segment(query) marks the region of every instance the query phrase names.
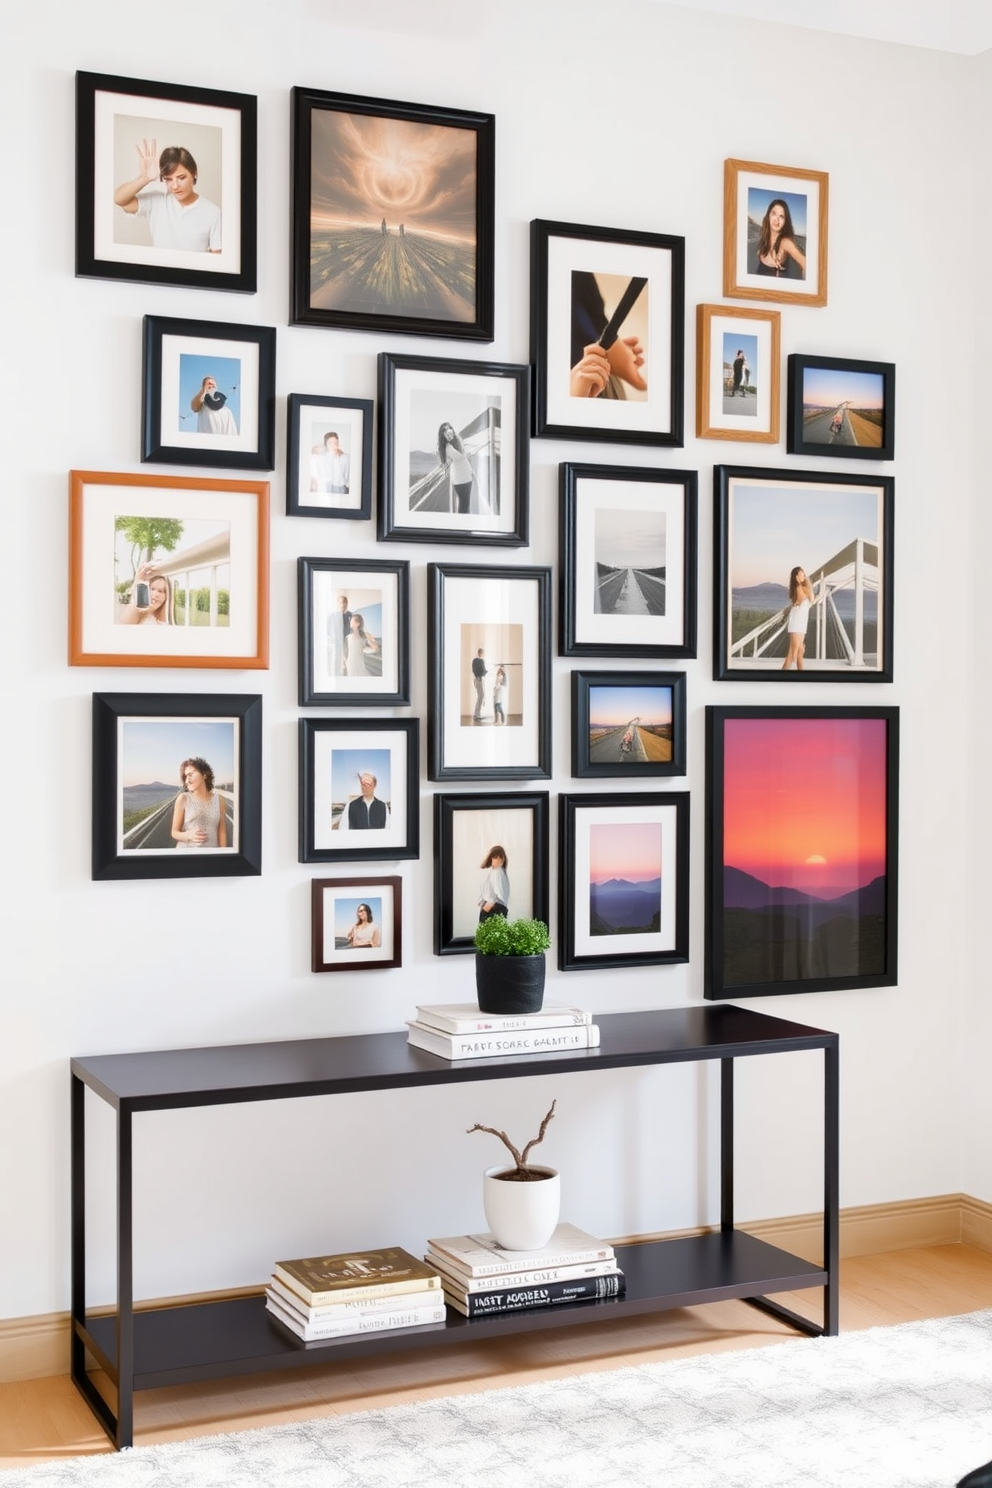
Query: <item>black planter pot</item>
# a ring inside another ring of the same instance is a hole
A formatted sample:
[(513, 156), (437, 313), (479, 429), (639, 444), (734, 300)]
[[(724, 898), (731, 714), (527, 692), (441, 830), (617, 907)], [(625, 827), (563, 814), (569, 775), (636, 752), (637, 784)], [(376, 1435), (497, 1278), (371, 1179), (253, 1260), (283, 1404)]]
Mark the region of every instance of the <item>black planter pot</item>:
[(478, 1004), (481, 1012), (501, 1015), (534, 1013), (542, 1009), (545, 984), (545, 957), (543, 953), (526, 956), (486, 956), (475, 953)]

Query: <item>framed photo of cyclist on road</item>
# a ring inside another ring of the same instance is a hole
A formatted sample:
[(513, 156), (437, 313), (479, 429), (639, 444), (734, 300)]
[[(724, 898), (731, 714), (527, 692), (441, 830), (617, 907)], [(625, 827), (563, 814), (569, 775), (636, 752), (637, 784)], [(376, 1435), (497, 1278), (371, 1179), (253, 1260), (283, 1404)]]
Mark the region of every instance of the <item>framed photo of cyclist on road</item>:
[(571, 673), (572, 776), (576, 778), (681, 776), (686, 774), (686, 678), (684, 672), (591, 672), (576, 670)]
[(891, 460), (894, 456), (895, 365), (891, 363), (793, 354), (788, 359), (787, 452), (847, 459)]

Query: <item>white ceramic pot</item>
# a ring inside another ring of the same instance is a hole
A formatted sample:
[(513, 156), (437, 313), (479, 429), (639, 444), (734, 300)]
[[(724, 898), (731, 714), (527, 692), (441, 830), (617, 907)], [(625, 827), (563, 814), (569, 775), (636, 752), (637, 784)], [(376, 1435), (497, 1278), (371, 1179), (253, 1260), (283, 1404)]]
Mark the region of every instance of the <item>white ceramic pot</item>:
[(560, 1175), (553, 1169), (532, 1164), (532, 1169), (542, 1175), (540, 1179), (529, 1181), (505, 1181), (498, 1176), (513, 1170), (504, 1164), (486, 1170), (484, 1176), (484, 1208), (488, 1227), (500, 1245), (509, 1250), (532, 1251), (542, 1249), (549, 1241), (558, 1223), (560, 1211)]

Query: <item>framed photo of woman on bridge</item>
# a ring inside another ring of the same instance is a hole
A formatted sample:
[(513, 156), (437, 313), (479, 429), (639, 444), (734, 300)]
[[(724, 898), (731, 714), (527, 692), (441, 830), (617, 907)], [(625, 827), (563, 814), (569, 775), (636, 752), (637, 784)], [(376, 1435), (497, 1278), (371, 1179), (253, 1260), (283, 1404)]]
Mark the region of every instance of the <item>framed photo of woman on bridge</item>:
[(528, 415), (530, 370), (527, 366), (380, 354), (378, 360), (379, 434), (378, 487), (378, 537), (380, 541), (414, 541), (519, 547), (528, 543)]
[(495, 120), (493, 114), (384, 100), (296, 87), (293, 92), (292, 323), (487, 341), (494, 337), (494, 272)]
[(714, 471), (716, 503), (714, 679), (772, 682), (890, 682), (893, 676), (893, 546), (894, 480), (886, 476), (857, 477), (812, 471), (719, 466)]
[(792, 354), (788, 359), (787, 452), (848, 459), (891, 460), (894, 456), (895, 364), (889, 363)]
[(572, 775), (577, 778), (618, 777), (630, 778), (685, 775), (686, 771), (686, 678), (684, 672), (588, 672), (577, 669), (571, 673)]
[(645, 658), (690, 658), (696, 656), (696, 578), (697, 474), (692, 471), (563, 463), (560, 470), (560, 561), (561, 569), (559, 653), (564, 656), (625, 656)]

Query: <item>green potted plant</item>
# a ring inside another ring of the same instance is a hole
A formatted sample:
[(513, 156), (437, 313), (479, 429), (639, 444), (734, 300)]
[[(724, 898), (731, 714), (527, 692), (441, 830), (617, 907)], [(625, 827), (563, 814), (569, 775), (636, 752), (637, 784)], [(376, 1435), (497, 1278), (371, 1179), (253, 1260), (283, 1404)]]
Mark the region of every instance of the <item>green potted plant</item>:
[(541, 920), (522, 918), (510, 920), (501, 915), (492, 915), (477, 926), (474, 937), (478, 1004), (481, 1011), (499, 1015), (535, 1013), (542, 1008), (545, 982), (545, 953), (550, 945), (548, 926)]
[(499, 1245), (509, 1250), (536, 1251), (547, 1245), (558, 1223), (560, 1211), (560, 1176), (556, 1169), (527, 1162), (532, 1149), (542, 1141), (555, 1112), (555, 1100), (540, 1124), (539, 1134), (520, 1151), (503, 1131), (476, 1122), (467, 1132), (481, 1131), (496, 1136), (506, 1147), (513, 1158), (513, 1166), (503, 1164), (486, 1169), (484, 1175), (484, 1208), (488, 1227)]

